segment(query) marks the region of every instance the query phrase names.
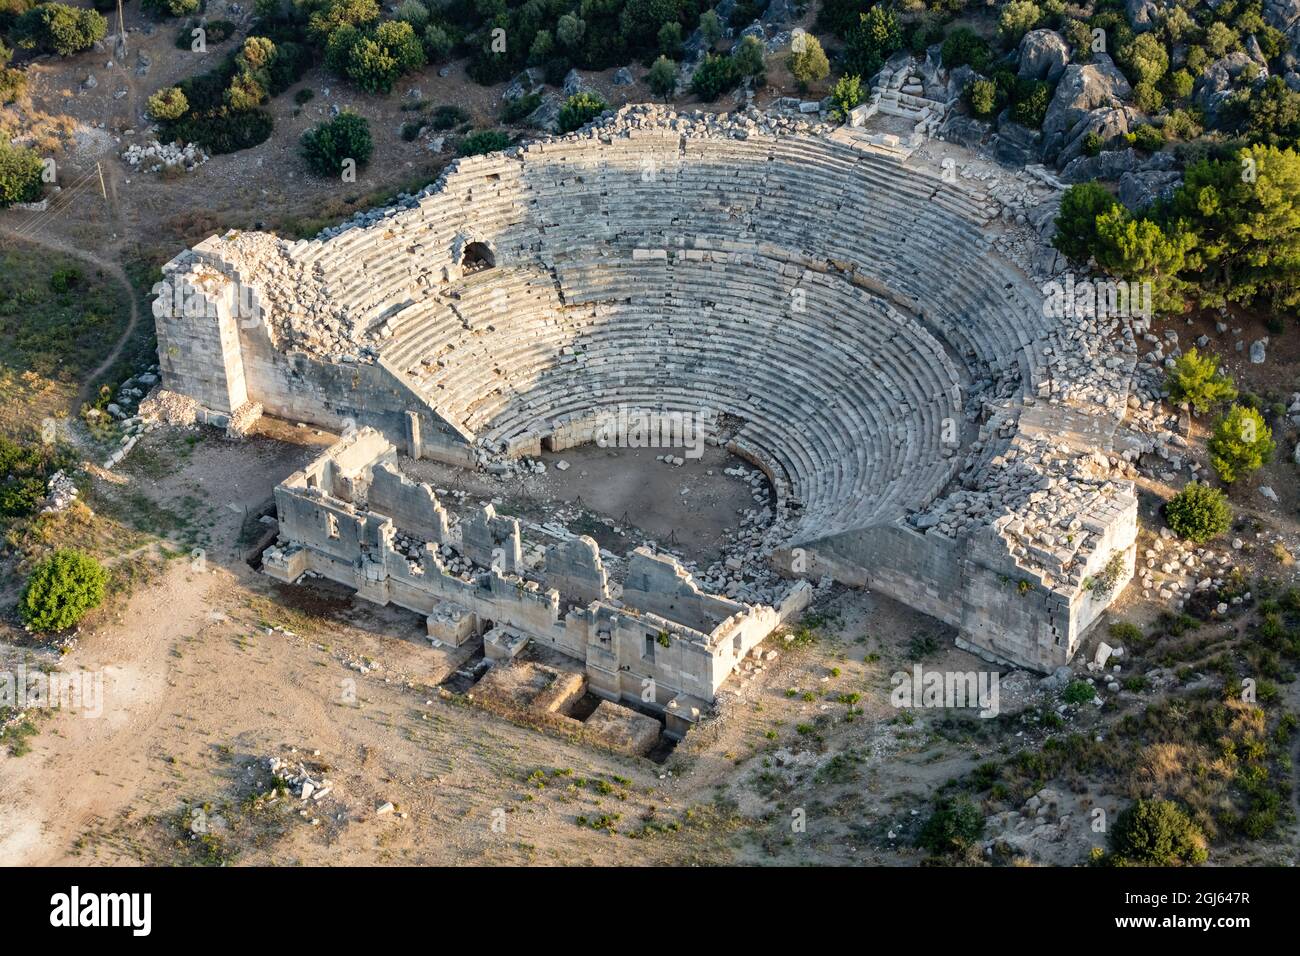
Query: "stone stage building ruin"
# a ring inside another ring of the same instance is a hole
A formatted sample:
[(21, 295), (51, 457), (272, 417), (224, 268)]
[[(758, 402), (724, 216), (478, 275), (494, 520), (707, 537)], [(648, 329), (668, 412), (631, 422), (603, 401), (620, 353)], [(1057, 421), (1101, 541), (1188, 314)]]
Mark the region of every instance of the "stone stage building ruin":
[[(481, 635), (488, 660), (510, 660), (531, 640), (584, 663), (588, 688), (600, 698), (643, 704), (663, 712), (668, 734), (682, 736), (713, 701), (717, 690), (736, 665), (774, 629), (806, 608), (812, 589), (805, 581), (792, 584), (777, 608), (750, 605), (703, 592), (673, 558), (641, 548), (632, 553), (622, 582), (611, 582), (594, 539), (574, 536), (546, 548), (544, 566), (535, 574), (524, 567), (519, 520), (497, 515), (490, 504), (453, 527), (433, 488), (407, 479), (396, 467), (396, 448), (368, 426), (339, 441), (304, 470), (293, 474), (275, 489), (282, 543), (263, 554), (265, 573), (285, 582), (295, 582), (308, 571), (354, 587), (361, 596), (381, 604), (393, 603), (427, 616), (428, 635), (454, 647)], [(443, 559), (453, 553), (474, 564), (473, 574), (451, 574)]]
[[(308, 567), (352, 584), (365, 596), (418, 608), (452, 640), (469, 618), (494, 621), (493, 654), (525, 635), (585, 661), (594, 688), (615, 698), (651, 675), (677, 700), (709, 700), (742, 648), (786, 613), (782, 588), (749, 605), (701, 593), (662, 556), (633, 554), (619, 604), (609, 599), (588, 546), (578, 542), (547, 556), (546, 591), (517, 587), (512, 519), (486, 512), (465, 525), (461, 544), (476, 562), (503, 548), (504, 561), (472, 583), (444, 579), (432, 549), (413, 558), (393, 551), (393, 528), (438, 545), (448, 529), (436, 497), (395, 473), (389, 449), (465, 467), (507, 472), (523, 458), (592, 441), (600, 422), (620, 406), (716, 416), (711, 440), (763, 470), (776, 498), (762, 546), (735, 559), (780, 575), (868, 585), (957, 628), (959, 643), (993, 660), (1048, 671), (1070, 659), (1087, 629), (1132, 576), (1137, 526), (1134, 487), (1109, 469), (1135, 363), (1134, 330), (1124, 319), (1045, 315), (1041, 288), (1059, 262), (1024, 218), (1008, 215), (991, 189), (944, 174), (920, 155), (895, 153), (863, 133), (750, 110), (722, 117), (636, 105), (570, 135), (454, 162), (427, 190), (302, 242), (236, 231), (207, 240), (170, 261), (155, 309), (164, 386), (197, 402), (202, 419), (239, 431), (264, 413), (353, 435), (277, 491), (283, 537), (266, 570), (289, 581)], [(672, 671), (644, 664), (647, 633), (668, 630)]]

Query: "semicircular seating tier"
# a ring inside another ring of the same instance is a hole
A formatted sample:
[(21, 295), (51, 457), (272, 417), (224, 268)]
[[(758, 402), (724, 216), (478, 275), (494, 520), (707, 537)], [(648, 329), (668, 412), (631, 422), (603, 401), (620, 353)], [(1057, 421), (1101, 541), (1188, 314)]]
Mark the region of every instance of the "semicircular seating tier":
[[(961, 419), (963, 383), (992, 376), (1032, 395), (1041, 376), (1040, 349), (1055, 332), (1024, 276), (993, 254), (981, 230), (983, 212), (955, 186), (822, 137), (686, 138), (671, 129), (647, 129), (616, 138), (575, 137), (461, 162), (417, 208), (331, 238), (292, 245), (286, 254), (363, 333), (377, 336), (378, 363), (464, 437), (498, 453), (529, 446), (562, 423), (622, 404), (695, 414), (706, 408), (742, 423), (729, 437), (737, 449), (767, 470), (781, 500), (800, 507), (795, 539), (809, 539), (887, 520), (928, 503), (951, 478), (957, 464), (953, 423)], [(486, 250), (489, 268), (462, 269), (470, 249)]]
[[(172, 260), (155, 307), (164, 384), (219, 417), (246, 420), (248, 407), (325, 426), (370, 424), (412, 453), (472, 464), (568, 447), (592, 435), (591, 423), (625, 408), (695, 416), (715, 424), (710, 436), (763, 468), (776, 491), (780, 545), (812, 544), (827, 574), (873, 584), (959, 627), (970, 643), (1005, 659), (1045, 666), (1067, 658), (1111, 595), (1092, 583), (1133, 551), (1136, 502), (1127, 483), (1113, 481), (1059, 441), (1064, 431), (1103, 436), (1127, 400), (1122, 358), (1107, 340), (1043, 309), (1043, 293), (993, 246), (995, 204), (957, 184), (874, 151), (850, 133), (632, 107), (576, 134), (454, 163), (435, 184), (408, 200), (298, 243), (255, 232), (214, 237)], [(1025, 586), (1051, 597), (1045, 604), (1024, 602)]]

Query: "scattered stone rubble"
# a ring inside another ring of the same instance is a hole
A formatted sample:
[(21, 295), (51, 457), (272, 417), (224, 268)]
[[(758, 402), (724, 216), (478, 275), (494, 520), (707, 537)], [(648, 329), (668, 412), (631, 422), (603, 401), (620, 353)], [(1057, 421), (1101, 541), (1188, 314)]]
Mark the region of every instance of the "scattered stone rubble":
[(50, 478), (47, 483), (47, 496), (45, 504), (42, 508), (42, 513), (60, 512), (68, 507), (77, 499), (78, 490), (70, 477), (62, 470), (58, 470)]
[(197, 145), (190, 143), (182, 145), (174, 143), (164, 144), (154, 140), (140, 144), (131, 144), (122, 154), (123, 160), (132, 167), (151, 173), (157, 173), (167, 168), (178, 168), (189, 172), (207, 162), (209, 158)]

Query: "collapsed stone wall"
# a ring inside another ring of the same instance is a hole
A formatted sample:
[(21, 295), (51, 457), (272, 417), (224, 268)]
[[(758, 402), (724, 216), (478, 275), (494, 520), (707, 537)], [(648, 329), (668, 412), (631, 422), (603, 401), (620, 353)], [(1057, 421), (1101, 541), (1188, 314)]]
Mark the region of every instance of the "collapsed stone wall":
[[(1069, 406), (1102, 437), (1124, 407), (1133, 364), (1131, 331), (1100, 320), (1081, 323), (1043, 314), (1037, 290), (1016, 262), (1038, 261), (1039, 237), (1008, 218), (996, 190), (949, 182), (919, 161), (901, 166), (852, 129), (833, 130), (751, 111), (723, 117), (635, 107), (575, 134), (456, 163), (427, 191), (297, 244), (254, 232), (215, 237), (172, 260), (156, 307), (165, 384), (196, 399), (219, 420), (254, 402), (272, 414), (331, 427), (369, 425), (413, 455), (488, 467), (588, 438), (611, 409), (631, 403), (665, 414), (709, 412), (735, 424), (708, 435), (767, 474), (776, 496), (773, 520), (754, 559), (774, 558), (786, 573), (830, 573), (844, 581), (871, 583), (960, 628), (963, 640), (996, 657), (1045, 669), (1069, 658), (1105, 597), (1087, 584), (1114, 552), (1126, 552), (1136, 507), (1129, 486), (1086, 472), (1086, 448), (1059, 449), (1033, 416)], [(517, 573), (517, 530), (499, 516), (483, 513), (462, 528), (462, 542), (473, 561)], [(407, 522), (428, 509), (383, 476), (380, 497)], [(1023, 582), (1035, 599), (1007, 603), (994, 581)], [(436, 541), (441, 527), (435, 514), (414, 530)], [(600, 594), (588, 568), (569, 585)], [(683, 595), (678, 613), (694, 618), (700, 602)]]
[[(492, 622), (584, 663), (592, 691), (615, 701), (623, 699), (660, 706), (688, 725), (709, 704), (730, 672), (764, 637), (807, 605), (812, 590), (806, 582), (793, 583), (777, 606), (750, 605), (702, 592), (674, 558), (641, 548), (631, 555), (621, 601), (613, 601), (594, 540), (579, 537), (549, 547), (542, 575), (526, 576), (521, 566), (518, 520), (496, 515), (490, 506), (453, 526), (431, 487), (402, 478), (392, 463), (397, 450), (375, 429), (363, 428), (337, 442), (318, 459), (277, 486), (275, 495), (280, 526), (280, 541), (263, 555), (265, 572), (289, 583), (310, 572), (356, 588), (360, 595), (379, 604), (393, 603), (428, 616), (429, 632), (460, 643)], [(411, 534), (419, 527), (439, 529), (442, 541), (424, 541), (414, 553), (397, 548), (398, 533)], [(453, 550), (482, 566), (469, 573), (453, 574), (444, 559)], [(380, 504), (397, 505), (405, 525), (381, 509)], [(458, 626), (472, 615), (479, 625)]]

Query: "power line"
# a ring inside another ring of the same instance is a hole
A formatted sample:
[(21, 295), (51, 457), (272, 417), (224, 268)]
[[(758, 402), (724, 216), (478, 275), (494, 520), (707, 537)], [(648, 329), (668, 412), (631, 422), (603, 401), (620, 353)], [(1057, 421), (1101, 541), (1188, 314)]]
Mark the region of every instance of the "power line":
[(86, 174), (70, 186), (63, 189), (58, 196), (54, 197), (45, 211), (36, 213), (30, 218), (18, 226), (14, 233), (24, 238), (28, 238), (42, 231), (53, 217), (65, 211), (79, 192), (89, 185), (95, 174), (91, 172)]
[(14, 230), (14, 235), (18, 238), (29, 241), (44, 232), (54, 219), (68, 211), (79, 194), (92, 186), (93, 173), (74, 185), (64, 189), (58, 198), (60, 205), (49, 207), (45, 212), (37, 214)]

